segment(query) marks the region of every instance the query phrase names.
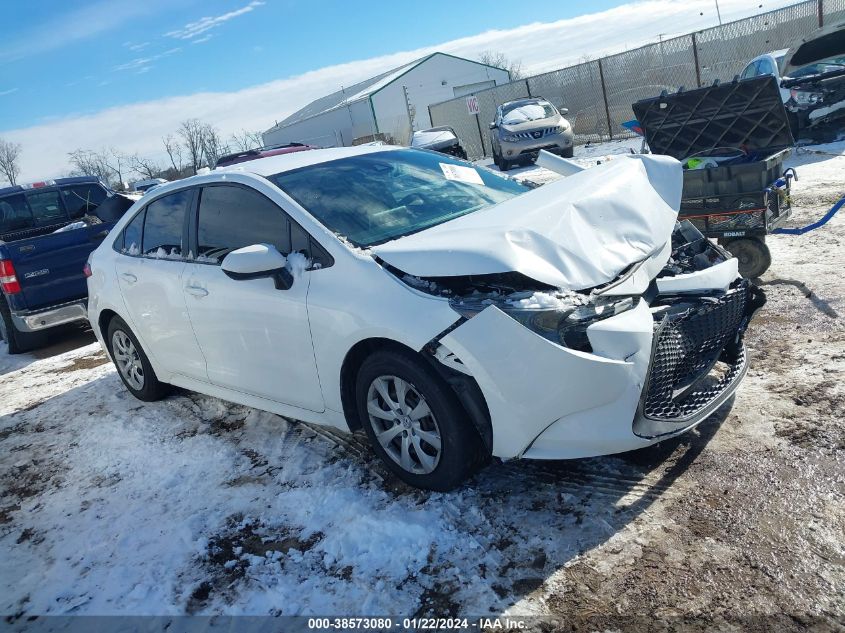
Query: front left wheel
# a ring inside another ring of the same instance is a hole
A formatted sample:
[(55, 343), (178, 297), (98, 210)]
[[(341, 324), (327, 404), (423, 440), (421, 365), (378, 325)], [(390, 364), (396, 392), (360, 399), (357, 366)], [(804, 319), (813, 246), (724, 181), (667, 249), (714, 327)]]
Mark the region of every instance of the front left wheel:
[(161, 399), (168, 393), (170, 386), (159, 381), (152, 367), (148, 358), (137, 339), (128, 326), (120, 317), (114, 316), (110, 322), (107, 331), (107, 341), (110, 353), (115, 364), (122, 382), (133, 395), (140, 400), (149, 402)]
[(356, 386), (356, 405), (360, 421), (375, 451), (390, 470), (410, 486), (438, 491), (449, 491), (467, 479), (481, 462), (482, 443), (478, 434), (451, 388), (422, 360), (409, 353), (390, 350), (375, 352), (365, 360), (359, 371)]

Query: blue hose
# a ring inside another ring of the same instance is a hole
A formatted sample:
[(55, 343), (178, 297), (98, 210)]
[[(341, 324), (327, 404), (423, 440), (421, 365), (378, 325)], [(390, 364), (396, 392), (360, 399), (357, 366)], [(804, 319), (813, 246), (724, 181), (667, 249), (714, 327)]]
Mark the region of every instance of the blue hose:
[(836, 202), (830, 210), (819, 220), (811, 224), (798, 228), (776, 228), (771, 231), (772, 234), (791, 235), (802, 235), (826, 224), (838, 211), (845, 203), (845, 197), (844, 197), (837, 202)]

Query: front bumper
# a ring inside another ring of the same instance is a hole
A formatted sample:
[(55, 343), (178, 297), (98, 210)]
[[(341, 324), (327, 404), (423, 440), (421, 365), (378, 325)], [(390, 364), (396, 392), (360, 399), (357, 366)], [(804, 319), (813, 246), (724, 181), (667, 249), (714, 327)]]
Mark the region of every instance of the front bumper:
[(87, 300), (83, 299), (36, 311), (24, 311), (12, 312), (12, 321), (17, 330), (21, 332), (35, 332), (70, 323), (81, 321), (88, 321)]
[(570, 126), (566, 131), (559, 133), (546, 135), (536, 139), (532, 138), (523, 139), (518, 141), (510, 141), (500, 140), (501, 154), (505, 159), (514, 159), (528, 156), (536, 158), (540, 150), (545, 150), (557, 154), (568, 148), (572, 147), (574, 142), (574, 135)]
[(643, 300), (633, 309), (591, 325), (588, 332), (593, 354), (563, 348), (535, 334), (492, 306), (444, 336), (440, 342), (457, 355), (475, 378), (487, 402), (493, 429), (493, 455), (503, 458), (567, 459), (609, 454), (641, 448), (690, 429), (709, 416), (736, 391), (745, 373), (746, 363), (742, 335), (754, 311), (762, 304), (762, 293), (745, 280), (739, 280), (725, 293), (660, 297), (652, 308)]

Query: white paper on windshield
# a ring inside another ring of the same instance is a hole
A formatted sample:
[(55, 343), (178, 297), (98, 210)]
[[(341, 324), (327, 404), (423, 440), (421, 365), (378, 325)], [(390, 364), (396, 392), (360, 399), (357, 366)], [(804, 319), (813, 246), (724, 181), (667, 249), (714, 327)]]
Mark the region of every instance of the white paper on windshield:
[(484, 185), (483, 181), (477, 170), (471, 167), (449, 164), (439, 163), (446, 179), (473, 184)]

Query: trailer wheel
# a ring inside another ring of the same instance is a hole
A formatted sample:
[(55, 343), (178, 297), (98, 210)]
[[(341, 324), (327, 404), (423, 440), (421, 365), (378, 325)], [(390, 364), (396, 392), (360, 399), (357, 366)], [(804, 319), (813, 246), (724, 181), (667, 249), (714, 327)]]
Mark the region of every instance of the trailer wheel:
[(724, 246), (732, 255), (738, 259), (738, 266), (740, 274), (744, 277), (751, 279), (759, 277), (768, 270), (771, 264), (771, 255), (768, 247), (763, 240), (756, 238), (741, 238), (728, 243)]

